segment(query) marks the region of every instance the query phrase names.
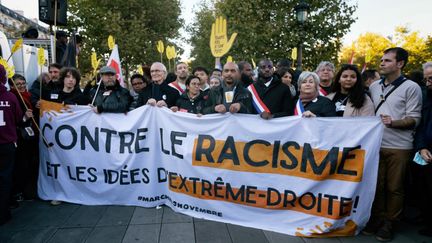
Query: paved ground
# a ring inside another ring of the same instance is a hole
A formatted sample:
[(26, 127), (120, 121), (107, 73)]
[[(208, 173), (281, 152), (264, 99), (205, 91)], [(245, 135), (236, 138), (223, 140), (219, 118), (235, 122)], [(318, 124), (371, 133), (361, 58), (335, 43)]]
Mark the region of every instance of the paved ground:
[[(260, 243), (270, 242), (275, 243), (283, 242), (314, 243), (341, 242), (345, 243), (354, 242), (366, 243), (375, 241), (374, 237), (362, 236), (325, 239), (310, 239), (290, 236), (272, 232), (198, 219), (181, 214), (175, 213), (168, 207), (162, 207), (161, 209), (126, 206), (86, 206), (65, 203), (58, 206), (51, 206), (47, 201), (21, 202), (21, 206), (13, 211), (13, 220), (4, 226), (0, 226), (0, 243), (19, 242), (27, 243), (36, 242), (63, 242), (67, 243), (84, 242), (100, 242), (104, 243), (117, 242), (173, 242), (177, 243), (190, 242), (208, 243), (213, 242), (227, 243), (231, 242)], [(421, 237), (416, 232), (418, 228), (403, 222), (393, 242), (407, 243), (412, 242), (432, 242), (432, 238)]]

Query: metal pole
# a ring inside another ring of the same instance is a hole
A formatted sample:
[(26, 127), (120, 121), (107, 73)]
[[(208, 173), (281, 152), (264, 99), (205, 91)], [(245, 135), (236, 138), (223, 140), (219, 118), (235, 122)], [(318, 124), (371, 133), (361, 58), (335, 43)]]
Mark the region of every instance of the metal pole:
[[(300, 41), (298, 46), (297, 55), (297, 65), (296, 69), (300, 71), (302, 71), (302, 61), (303, 45), (303, 32), (301, 29), (300, 36)], [(303, 26), (300, 27), (303, 28)]]

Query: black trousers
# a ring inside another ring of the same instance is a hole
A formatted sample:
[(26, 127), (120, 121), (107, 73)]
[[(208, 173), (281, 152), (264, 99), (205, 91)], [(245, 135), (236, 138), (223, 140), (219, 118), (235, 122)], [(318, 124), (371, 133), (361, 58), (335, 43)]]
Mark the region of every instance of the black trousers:
[(15, 152), (16, 148), (14, 143), (9, 143), (7, 144), (0, 144), (0, 222), (2, 222), (11, 216), (10, 215), (9, 202), (10, 198), (12, 183), (12, 178), (13, 168), (15, 157)]
[(417, 204), (421, 211), (423, 219), (427, 225), (432, 227), (432, 164), (422, 166), (412, 162), (410, 166), (411, 166), (411, 170), (413, 177), (413, 185)]

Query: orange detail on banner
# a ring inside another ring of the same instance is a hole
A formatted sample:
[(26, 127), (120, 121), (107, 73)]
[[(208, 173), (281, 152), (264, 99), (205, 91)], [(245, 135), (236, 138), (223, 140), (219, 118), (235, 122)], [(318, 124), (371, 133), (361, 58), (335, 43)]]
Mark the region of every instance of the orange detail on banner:
[(217, 193), (213, 190), (208, 190), (205, 188), (216, 187), (216, 185), (203, 185), (203, 182), (195, 181), (182, 181), (181, 177), (177, 176), (170, 176), (169, 187), (171, 191), (188, 195), (197, 198), (208, 200), (213, 200), (230, 202), (260, 208), (279, 210), (291, 210), (317, 216), (333, 219), (340, 219), (349, 216), (351, 213), (353, 201), (346, 199), (342, 201), (337, 198), (327, 197), (323, 194), (315, 195), (308, 193), (301, 195), (295, 195), (293, 191), (278, 192), (274, 190), (266, 190), (248, 189), (230, 188), (228, 191), (226, 186), (218, 184)]
[(213, 140), (205, 138), (197, 138), (194, 142), (194, 148), (192, 156), (192, 164), (195, 166), (200, 166), (224, 169), (229, 170), (262, 173), (269, 173), (301, 177), (319, 181), (331, 179), (356, 182), (360, 182), (362, 179), (365, 155), (365, 150), (344, 148), (340, 152), (338, 147), (334, 147), (329, 150), (314, 149), (307, 143), (303, 147), (294, 142), (290, 142), (283, 144), (278, 141), (276, 146), (266, 141), (260, 140), (255, 140), (248, 142), (235, 142), (231, 139), (226, 141), (222, 140)]

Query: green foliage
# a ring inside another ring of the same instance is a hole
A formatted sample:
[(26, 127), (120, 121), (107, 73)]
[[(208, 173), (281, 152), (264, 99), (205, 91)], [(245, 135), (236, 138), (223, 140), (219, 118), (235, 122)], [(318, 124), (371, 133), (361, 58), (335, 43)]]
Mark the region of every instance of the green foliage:
[(182, 25), (183, 21), (180, 17), (181, 12), (179, 0), (104, 0), (97, 1), (87, 0), (69, 0), (68, 10), (70, 15), (68, 17), (69, 24), (68, 28), (72, 30), (77, 30), (79, 34), (84, 37), (84, 43), (79, 61), (81, 71), (87, 72), (91, 70), (90, 57), (92, 48), (94, 48), (99, 58), (103, 58), (106, 60), (110, 53), (107, 43), (108, 36), (111, 35), (115, 38), (116, 43), (119, 47), (120, 56), (123, 65), (127, 70), (132, 67), (133, 71), (138, 64), (150, 64), (161, 59), (156, 47), (157, 40), (163, 40), (165, 44), (172, 43), (175, 39), (179, 37), (179, 29)]
[(348, 63), (354, 50), (354, 63), (358, 64), (361, 68), (364, 65), (366, 52), (372, 57), (370, 63), (368, 64), (368, 68), (379, 69), (380, 60), (385, 49), (392, 47), (399, 46), (405, 49), (409, 52), (409, 58), (408, 63), (404, 69), (405, 74), (415, 70), (422, 70), (422, 64), (432, 60), (432, 40), (430, 36), (426, 38), (421, 37), (418, 31), (411, 32), (406, 26), (399, 26), (395, 28), (395, 32), (393, 36), (387, 38), (379, 34), (367, 32), (363, 34), (349, 46), (343, 47), (339, 55), (341, 63)]
[(302, 27), (296, 21), (294, 7), (300, 2), (291, 0), (272, 1), (260, 0), (223, 0), (225, 1), (204, 2), (196, 14), (195, 22), (188, 29), (191, 36), (190, 40), (193, 47), (192, 55), (195, 59), (194, 63), (200, 65), (213, 66), (214, 60), (208, 47), (211, 27), (216, 16), (226, 16), (228, 24), (228, 35), (234, 32), (238, 33), (237, 39), (229, 53), (235, 60), (258, 60), (265, 57), (276, 61), (282, 58), (291, 58), (291, 50), (301, 42), (305, 43), (303, 57), (304, 69), (314, 69), (319, 62), (323, 60), (337, 61), (337, 53), (341, 46), (341, 39), (348, 31), (351, 25), (355, 20), (352, 14), (358, 6), (349, 4), (343, 0), (307, 0), (311, 8), (307, 23)]

